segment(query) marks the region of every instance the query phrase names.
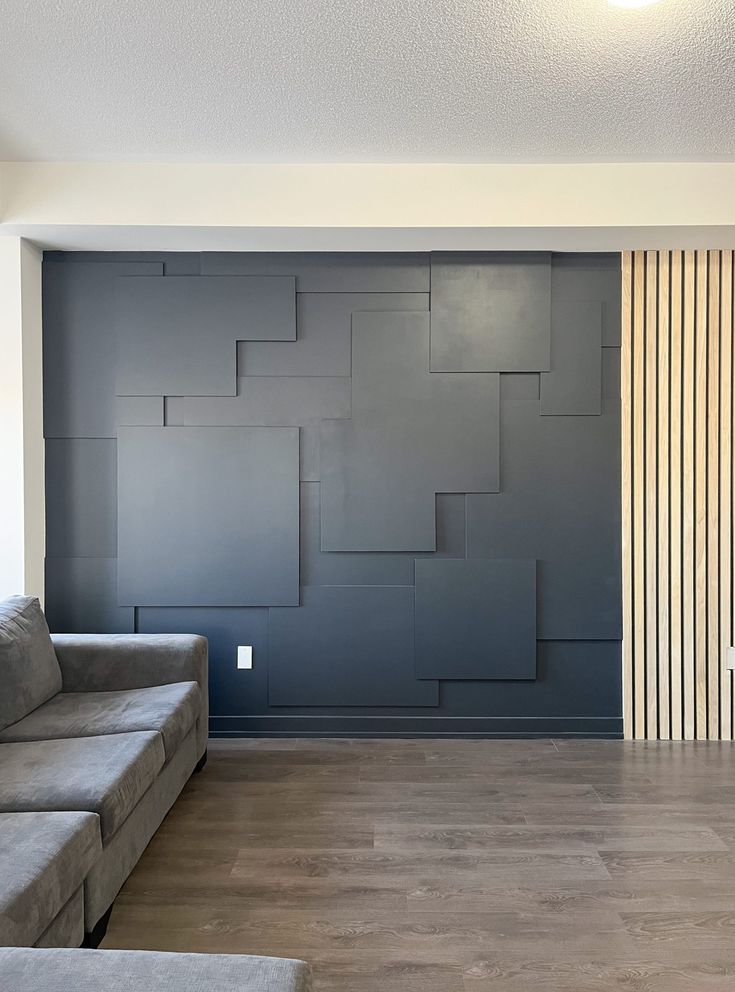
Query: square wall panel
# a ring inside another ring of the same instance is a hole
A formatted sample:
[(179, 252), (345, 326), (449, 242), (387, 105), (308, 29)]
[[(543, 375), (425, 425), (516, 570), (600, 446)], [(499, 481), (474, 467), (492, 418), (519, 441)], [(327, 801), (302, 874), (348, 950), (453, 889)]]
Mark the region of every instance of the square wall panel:
[(431, 370), (447, 372), (528, 372), (549, 370), (550, 360), (551, 255), (540, 253), (493, 253), (480, 255), (434, 254), (431, 261)]
[(271, 609), (269, 619), (269, 704), (274, 706), (438, 706), (438, 683), (417, 680), (414, 669), (413, 588), (397, 586), (318, 586), (302, 588), (302, 606), (297, 609)]
[(534, 679), (536, 674), (536, 562), (532, 560), (489, 560), (417, 559), (415, 565), (415, 642), (417, 675), (421, 678), (452, 679)]
[(297, 428), (231, 427), (120, 428), (118, 442), (119, 601), (121, 605), (152, 606), (248, 606), (297, 605), (299, 601), (299, 445)]
[(236, 385), (238, 340), (296, 340), (295, 281), (292, 277), (273, 276), (243, 277), (172, 276), (154, 279), (134, 277), (118, 278), (116, 287), (115, 312), (117, 336), (117, 395), (235, 395)]

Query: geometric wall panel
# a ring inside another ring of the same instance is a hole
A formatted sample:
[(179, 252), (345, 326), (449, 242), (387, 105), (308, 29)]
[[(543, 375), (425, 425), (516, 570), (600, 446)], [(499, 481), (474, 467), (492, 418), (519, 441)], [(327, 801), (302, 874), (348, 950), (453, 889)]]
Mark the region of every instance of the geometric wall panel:
[(117, 606), (117, 560), (113, 557), (47, 557), (45, 565), (45, 611), (50, 630), (57, 633), (132, 633), (134, 629), (134, 608)]
[(413, 588), (394, 586), (304, 587), (301, 607), (297, 609), (270, 609), (269, 614), (269, 701), (271, 705), (335, 706), (435, 706), (438, 701), (438, 683), (417, 680), (414, 673), (414, 655)]
[(297, 341), (284, 341), (242, 342), (238, 343), (238, 374), (244, 376), (351, 376), (351, 313), (365, 310), (386, 311), (413, 310), (429, 310), (429, 293), (359, 293), (329, 292), (325, 293), (297, 293)]
[(203, 252), (201, 258), (201, 275), (283, 275), (295, 277), (297, 293), (428, 293), (430, 288), (429, 257), (425, 254), (397, 253), (296, 252), (291, 253), (214, 252)]
[(119, 597), (120, 605), (153, 606), (253, 606), (298, 604), (299, 501), (298, 496), (298, 429), (290, 428), (232, 427), (120, 428), (118, 437)]
[(294, 279), (290, 277), (229, 277), (176, 276), (160, 278), (124, 277), (118, 280), (115, 307), (117, 338), (117, 395), (234, 395), (236, 384), (236, 341), (241, 340), (296, 340)]
[(477, 559), (473, 560), (417, 559), (415, 578), (415, 635), (416, 673), (419, 678), (455, 679), (534, 679), (536, 672), (536, 565), (534, 561)]
[(164, 426), (164, 396), (117, 396), (117, 426)]
[[(47, 544), (46, 609), (55, 631), (199, 632), (210, 640), (210, 696), (214, 731), (225, 733), (615, 733), (619, 728), (621, 610), (619, 424), (620, 263), (618, 255), (545, 253), (119, 253), (48, 253), (43, 264)], [(502, 569), (534, 569), (535, 581), (520, 591)], [(236, 669), (236, 647), (253, 645), (253, 670)], [(117, 328), (118, 310), (127, 316), (127, 331)], [(253, 299), (266, 310), (253, 318)]]
[(528, 372), (549, 370), (550, 348), (551, 258), (549, 254), (537, 252), (483, 255), (431, 254), (431, 371), (480, 372)]
[(620, 643), (613, 641), (538, 641), (537, 646), (537, 664), (535, 680), (505, 680), (482, 682), (447, 681), (442, 683), (442, 705), (450, 712), (481, 717), (490, 712), (497, 717), (516, 721), (520, 713), (525, 719), (514, 724), (525, 728), (526, 732), (539, 730), (553, 733), (553, 726), (540, 722), (540, 718), (553, 717), (560, 728), (566, 728), (582, 714), (589, 718), (619, 718), (621, 702), (621, 685)]
[(46, 502), (46, 555), (56, 557), (115, 557), (117, 550), (116, 482), (117, 476), (116, 445), (115, 439), (99, 438), (59, 438), (47, 440), (45, 446), (45, 460), (46, 482), (50, 498)]
[[(301, 546), (300, 565), (302, 585), (413, 585), (415, 553), (326, 552), (321, 550), (320, 535), (320, 485), (316, 481), (301, 484)], [(436, 551), (430, 553), (430, 557), (465, 558), (465, 495), (439, 492), (436, 496)]]
[(581, 254), (567, 253), (554, 253), (552, 257), (551, 280), (551, 293), (553, 304), (568, 301), (589, 301), (599, 303), (602, 311), (602, 347), (619, 347), (621, 340), (621, 277), (620, 256), (616, 253), (605, 254), (585, 253)]
[(558, 417), (540, 416), (538, 399), (503, 399), (501, 411), (501, 491), (496, 494), (476, 494), (467, 496), (468, 557), (473, 558), (538, 558), (538, 638), (620, 638), (620, 581), (619, 422), (618, 418), (619, 358), (617, 350), (603, 349), (603, 405), (600, 417)]
[(499, 376), (491, 374), (462, 375), (429, 373), (429, 314), (417, 312), (353, 313), (352, 330), (353, 351), (352, 420), (322, 421), (321, 448), (321, 546), (323, 551), (432, 551), (436, 549), (435, 494), (439, 492), (493, 492), (498, 488)]
[(301, 479), (306, 481), (319, 479), (319, 426), (322, 418), (349, 418), (351, 403), (351, 383), (349, 378), (295, 376), (285, 377), (250, 376), (238, 378), (236, 397), (168, 397), (167, 402), (167, 425), (223, 426), (301, 426)]
[(116, 347), (114, 313), (115, 284), (118, 276), (160, 277), (164, 271), (162, 262), (68, 262), (45, 260), (43, 264), (44, 380), (44, 432), (46, 437), (76, 437), (81, 438), (114, 437), (116, 433), (115, 364)]
[(551, 370), (540, 375), (540, 410), (542, 415), (599, 415), (601, 411), (601, 369), (602, 365), (601, 342), (601, 303), (586, 301), (555, 301), (552, 307), (551, 348)]
[(321, 585), (349, 586), (383, 585), (410, 586), (413, 582), (413, 559), (409, 554), (329, 552), (320, 550), (320, 484), (316, 482), (306, 482), (301, 484), (301, 582), (302, 586)]

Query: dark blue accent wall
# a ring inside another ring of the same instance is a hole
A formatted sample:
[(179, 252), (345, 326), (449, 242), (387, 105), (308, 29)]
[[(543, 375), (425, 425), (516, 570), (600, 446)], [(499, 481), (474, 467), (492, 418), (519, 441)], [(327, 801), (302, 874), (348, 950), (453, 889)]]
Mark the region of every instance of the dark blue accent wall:
[[(619, 735), (621, 731), (619, 396), (620, 257), (538, 253), (413, 255), (46, 253), (43, 280), (47, 527), (46, 610), (54, 632), (200, 632), (210, 640), (211, 731), (215, 734)], [(237, 645), (253, 646), (253, 670), (236, 669)]]

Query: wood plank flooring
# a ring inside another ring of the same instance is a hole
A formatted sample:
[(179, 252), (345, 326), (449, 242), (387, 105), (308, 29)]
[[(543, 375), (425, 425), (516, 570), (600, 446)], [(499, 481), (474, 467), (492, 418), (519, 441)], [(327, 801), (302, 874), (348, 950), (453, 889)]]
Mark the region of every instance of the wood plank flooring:
[(118, 897), (103, 947), (265, 954), (304, 958), (312, 964), (317, 992), (722, 992), (735, 990), (735, 745), (729, 743), (511, 740), (277, 740), (212, 741), (207, 768), (191, 780)]

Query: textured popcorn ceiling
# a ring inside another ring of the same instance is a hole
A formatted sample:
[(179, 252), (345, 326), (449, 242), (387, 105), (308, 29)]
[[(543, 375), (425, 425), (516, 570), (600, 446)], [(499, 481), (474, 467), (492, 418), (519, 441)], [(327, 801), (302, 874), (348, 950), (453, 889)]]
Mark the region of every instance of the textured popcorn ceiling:
[(227, 161), (536, 161), (711, 160), (735, 157), (735, 0), (664, 0), (643, 11), (610, 7), (605, 0), (190, 0), (4, 0), (0, 4), (0, 159)]

